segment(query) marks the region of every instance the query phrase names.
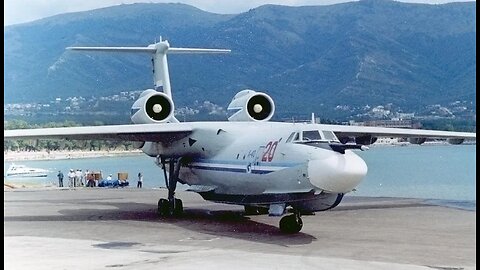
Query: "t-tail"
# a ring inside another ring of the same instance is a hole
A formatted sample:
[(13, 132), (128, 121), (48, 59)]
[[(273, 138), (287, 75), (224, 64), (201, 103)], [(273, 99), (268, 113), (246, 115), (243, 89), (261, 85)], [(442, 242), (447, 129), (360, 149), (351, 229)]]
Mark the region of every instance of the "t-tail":
[(227, 53), (231, 50), (223, 49), (184, 48), (171, 48), (167, 40), (160, 39), (158, 43), (151, 44), (146, 47), (69, 47), (66, 49), (73, 50), (111, 52), (144, 53), (152, 54), (154, 89), (148, 89), (142, 92), (138, 100), (132, 105), (131, 112), (131, 121), (136, 124), (157, 123), (173, 122), (174, 123), (179, 122), (174, 116), (174, 106), (168, 69), (167, 54), (210, 53)]
[(146, 53), (152, 54), (154, 85), (156, 91), (162, 92), (170, 98), (172, 98), (171, 88), (169, 74), (167, 58), (167, 54), (181, 54), (214, 53), (227, 53), (231, 51), (227, 49), (214, 49), (192, 48), (174, 48), (170, 46), (167, 40), (161, 40), (161, 37), (159, 42), (150, 45), (146, 47), (69, 47), (66, 49), (73, 50), (95, 51), (112, 52)]

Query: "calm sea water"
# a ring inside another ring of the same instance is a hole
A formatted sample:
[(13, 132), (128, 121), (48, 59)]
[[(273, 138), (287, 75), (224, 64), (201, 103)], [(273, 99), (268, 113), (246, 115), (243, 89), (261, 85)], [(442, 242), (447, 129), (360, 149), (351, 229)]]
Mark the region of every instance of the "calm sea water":
[(366, 161), (368, 168), (368, 175), (358, 187), (356, 194), (364, 196), (383, 196), (440, 199), (449, 200), (476, 200), (476, 145), (411, 145), (403, 147), (376, 147), (366, 151), (357, 153)]
[[(357, 152), (366, 162), (369, 168), (367, 176), (364, 180), (351, 195), (358, 196), (402, 197), (460, 201), (471, 201), (472, 205), (476, 203), (476, 145), (424, 145), (418, 146), (411, 145), (403, 147), (372, 147), (369, 151)], [(102, 171), (104, 177), (113, 174), (114, 179), (118, 172), (128, 172), (131, 186), (135, 186), (138, 172), (144, 173), (144, 187), (148, 188), (165, 186), (162, 170), (154, 164), (154, 159), (142, 154), (133, 156), (41, 161), (23, 161), (15, 163), (52, 170), (48, 177), (33, 179), (14, 179), (4, 178), (5, 182), (20, 183), (29, 183), (48, 184), (57, 182), (56, 175), (59, 169), (66, 175), (71, 168), (76, 169)], [(13, 162), (4, 162), (4, 176), (8, 166)], [(185, 188), (180, 185), (180, 189)], [(64, 184), (67, 182), (65, 177)]]

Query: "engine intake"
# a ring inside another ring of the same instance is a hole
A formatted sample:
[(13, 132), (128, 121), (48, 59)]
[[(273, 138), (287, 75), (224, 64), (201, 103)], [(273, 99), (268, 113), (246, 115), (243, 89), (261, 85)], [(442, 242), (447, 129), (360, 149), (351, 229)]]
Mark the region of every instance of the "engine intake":
[(228, 107), (228, 111), (236, 111), (227, 119), (230, 121), (267, 121), (271, 119), (274, 113), (275, 107), (274, 103), (271, 97), (264, 93), (246, 89), (241, 91), (236, 94), (231, 102)]
[(168, 96), (161, 92), (158, 92), (152, 89), (148, 89), (143, 92), (138, 100), (132, 105), (131, 112), (131, 118), (132, 122), (136, 124), (159, 123), (167, 122), (172, 117), (174, 110), (174, 105), (172, 100)]

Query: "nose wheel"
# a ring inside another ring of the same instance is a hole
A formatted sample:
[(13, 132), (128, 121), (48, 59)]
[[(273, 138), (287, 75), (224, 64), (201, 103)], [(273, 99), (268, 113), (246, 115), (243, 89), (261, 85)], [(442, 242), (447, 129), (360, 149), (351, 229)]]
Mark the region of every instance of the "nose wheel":
[(303, 226), (303, 222), (300, 216), (300, 213), (294, 213), (294, 214), (287, 216), (283, 217), (280, 221), (279, 225), (280, 229), (283, 233), (292, 234), (300, 232)]
[(165, 217), (178, 216), (183, 213), (183, 205), (182, 200), (175, 198), (175, 194), (176, 186), (177, 185), (181, 159), (171, 159), (168, 161), (169, 165), (169, 173), (167, 178), (166, 166), (167, 162), (164, 158), (158, 157), (157, 163), (162, 169), (164, 171), (165, 183), (168, 190), (168, 199), (163, 198), (159, 199), (158, 204), (157, 212), (160, 217)]

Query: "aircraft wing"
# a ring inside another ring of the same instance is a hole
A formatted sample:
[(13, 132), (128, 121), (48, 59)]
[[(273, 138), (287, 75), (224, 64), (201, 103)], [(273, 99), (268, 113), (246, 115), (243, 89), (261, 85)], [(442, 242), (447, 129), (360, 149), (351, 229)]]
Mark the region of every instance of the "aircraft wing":
[(99, 139), (115, 140), (136, 141), (171, 142), (185, 137), (193, 131), (192, 127), (187, 123), (165, 123), (163, 124), (142, 124), (120, 125), (96, 126), (72, 127), (51, 128), (31, 129), (9, 130), (4, 130), (4, 139), (47, 139), (51, 138), (62, 139), (76, 139), (80, 140)]
[(363, 126), (331, 125), (322, 125), (322, 129), (332, 131), (339, 137), (360, 136), (364, 136), (369, 135), (375, 137), (403, 137), (407, 138), (411, 137), (424, 138), (432, 138), (455, 139), (476, 139), (476, 133), (460, 132), (429, 130), (415, 129), (393, 128)]

